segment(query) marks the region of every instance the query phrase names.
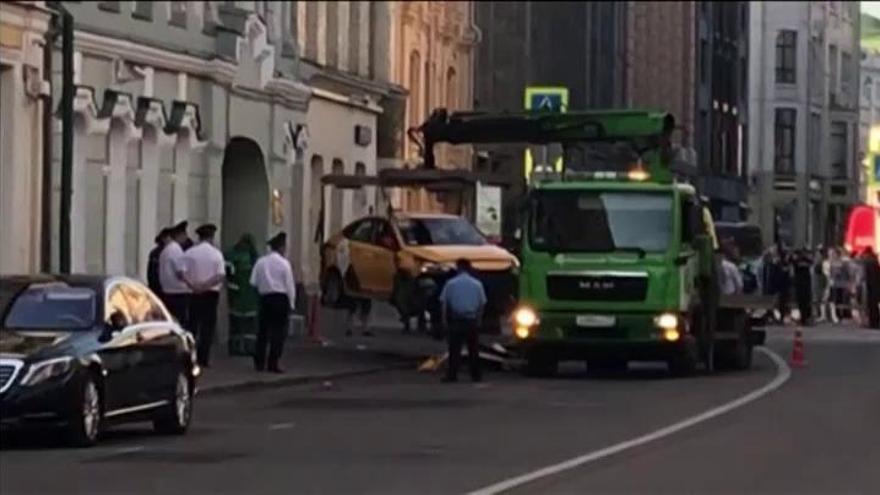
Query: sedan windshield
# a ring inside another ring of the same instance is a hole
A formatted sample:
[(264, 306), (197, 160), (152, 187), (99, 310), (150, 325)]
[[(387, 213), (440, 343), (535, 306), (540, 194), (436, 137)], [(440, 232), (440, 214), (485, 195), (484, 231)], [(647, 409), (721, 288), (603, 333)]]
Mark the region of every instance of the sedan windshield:
[(411, 246), (438, 245), (482, 245), (488, 243), (472, 224), (462, 218), (407, 218), (397, 220), (396, 223), (404, 242)]
[(31, 286), (19, 294), (11, 303), (3, 323), (3, 328), (16, 329), (85, 329), (93, 326), (96, 312), (96, 298), (95, 293), (92, 289), (76, 287), (71, 287), (63, 286)]
[(666, 193), (555, 191), (541, 193), (533, 200), (531, 209), (530, 242), (535, 250), (558, 252), (609, 252), (625, 250), (633, 250), (640, 253), (653, 252), (664, 252), (668, 247), (672, 230), (671, 194)]

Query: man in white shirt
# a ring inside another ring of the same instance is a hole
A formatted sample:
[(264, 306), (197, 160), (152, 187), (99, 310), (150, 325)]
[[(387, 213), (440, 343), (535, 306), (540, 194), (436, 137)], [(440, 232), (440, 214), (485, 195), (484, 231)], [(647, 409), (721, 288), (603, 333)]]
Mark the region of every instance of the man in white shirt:
[(188, 222), (184, 221), (169, 229), (171, 238), (159, 256), (159, 278), (162, 289), (162, 299), (168, 309), (184, 328), (189, 329), (189, 304), (192, 291), (187, 279), (187, 267), (185, 262), (183, 249), (180, 244), (188, 237), (186, 233)]
[[(278, 364), (283, 348), (284, 340), (287, 334), (289, 319), (289, 313), (295, 309), (296, 293), (294, 278), (290, 264), (284, 255), (286, 247), (286, 234), (282, 232), (269, 240), (270, 252), (259, 259), (253, 268), (250, 281), (260, 295), (259, 310), (259, 323), (254, 360), (256, 371), (263, 371), (265, 364), (269, 372), (284, 373)], [(268, 362), (265, 358), (268, 344)]]
[(223, 255), (213, 244), (214, 237), (217, 230), (216, 226), (212, 224), (207, 224), (199, 227), (196, 231), (198, 238), (198, 243), (185, 252), (184, 256), (187, 268), (187, 278), (194, 289), (190, 306), (190, 317), (191, 329), (197, 340), (197, 354), (199, 365), (203, 367), (209, 367), (210, 352), (213, 342), (217, 319), (217, 309), (220, 291), (225, 275), (225, 261)]

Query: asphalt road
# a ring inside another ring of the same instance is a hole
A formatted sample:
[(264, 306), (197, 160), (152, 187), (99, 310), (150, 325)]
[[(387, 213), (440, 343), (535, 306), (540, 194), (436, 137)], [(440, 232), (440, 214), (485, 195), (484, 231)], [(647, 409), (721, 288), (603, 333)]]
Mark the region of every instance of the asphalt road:
[[(597, 458), (511, 488), (511, 493), (880, 493), (880, 339), (873, 334), (842, 331), (807, 337), (807, 368), (794, 370), (784, 382), (785, 368), (761, 353), (752, 371), (682, 379), (670, 379), (663, 369), (642, 368), (609, 378), (586, 375), (578, 365), (567, 369), (565, 376), (550, 380), (526, 379), (511, 373), (491, 373), (486, 384), (440, 384), (438, 375), (396, 371), (336, 382), (206, 397), (197, 401), (196, 422), (188, 437), (158, 437), (138, 425), (109, 433), (100, 446), (82, 451), (56, 447), (48, 436), (5, 438), (0, 453), (0, 494), (28, 493), (296, 494), (317, 493), (466, 493), (598, 451)], [(604, 457), (602, 450), (692, 419), (775, 383), (780, 386), (730, 412)], [(770, 340), (770, 346), (786, 358), (791, 344), (784, 338)]]

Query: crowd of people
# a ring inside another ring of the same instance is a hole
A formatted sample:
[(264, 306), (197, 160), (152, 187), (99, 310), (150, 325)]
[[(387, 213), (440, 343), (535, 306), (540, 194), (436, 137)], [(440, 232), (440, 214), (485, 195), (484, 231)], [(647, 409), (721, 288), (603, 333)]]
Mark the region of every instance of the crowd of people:
[[(155, 247), (150, 253), (147, 271), (148, 285), (182, 326), (190, 330), (196, 338), (198, 364), (203, 367), (209, 367), (217, 320), (219, 296), (224, 282), (229, 290), (231, 327), (237, 327), (244, 321), (257, 321), (255, 349), (251, 352), (256, 370), (282, 373), (279, 363), (288, 329), (289, 313), (295, 310), (296, 290), (292, 269), (285, 255), (286, 235), (283, 231), (267, 241), (269, 249), (265, 255), (258, 257), (252, 236), (246, 234), (225, 256), (215, 245), (214, 239), (218, 228), (211, 223), (196, 228), (197, 242), (191, 241), (187, 233), (188, 224), (184, 221), (172, 227), (163, 229), (155, 239)], [(259, 309), (255, 312), (249, 309), (254, 305)], [(229, 328), (238, 332), (242, 329)]]
[(754, 279), (754, 291), (777, 297), (777, 306), (772, 316), (773, 321), (780, 324), (795, 323), (806, 325), (822, 322), (838, 323), (844, 320), (850, 320), (854, 323), (876, 329), (880, 326), (880, 267), (876, 253), (869, 247), (858, 253), (850, 253), (841, 248), (819, 248), (813, 251), (807, 249), (787, 250), (775, 245), (766, 250), (761, 259), (748, 270)]

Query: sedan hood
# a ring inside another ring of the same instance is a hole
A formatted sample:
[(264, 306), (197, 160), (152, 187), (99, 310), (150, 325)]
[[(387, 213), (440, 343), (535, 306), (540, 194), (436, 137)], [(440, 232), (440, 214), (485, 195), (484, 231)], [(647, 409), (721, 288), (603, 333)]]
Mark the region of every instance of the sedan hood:
[(516, 262), (516, 258), (505, 249), (489, 244), (476, 246), (468, 245), (409, 246), (407, 250), (417, 257), (436, 263), (453, 263), (461, 258), (469, 259), (476, 269), (506, 269)]
[(34, 330), (22, 331), (0, 330), (0, 354), (9, 357), (25, 358), (36, 354), (46, 349), (57, 345), (65, 341), (71, 336), (71, 332), (57, 331), (42, 331)]

